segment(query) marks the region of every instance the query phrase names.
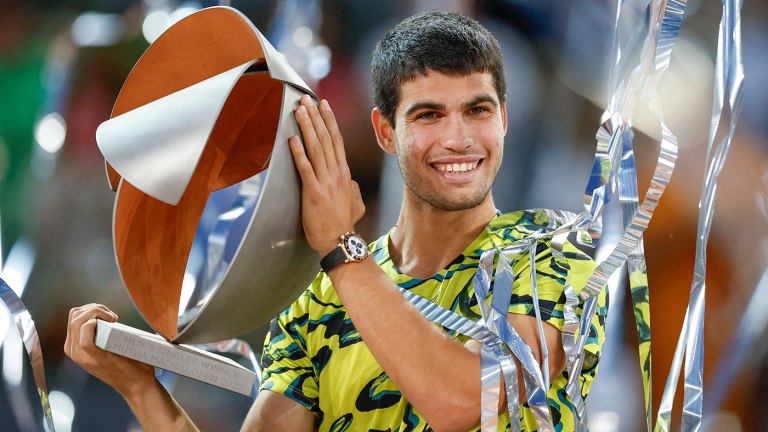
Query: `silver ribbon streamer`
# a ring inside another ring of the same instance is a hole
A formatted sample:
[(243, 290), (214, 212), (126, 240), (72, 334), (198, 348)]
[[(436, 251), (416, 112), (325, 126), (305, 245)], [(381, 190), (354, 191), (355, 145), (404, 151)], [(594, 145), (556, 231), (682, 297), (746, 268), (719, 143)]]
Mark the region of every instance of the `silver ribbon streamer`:
[[(703, 404), (703, 341), (704, 305), (706, 282), (706, 247), (712, 223), (717, 178), (723, 167), (733, 136), (740, 111), (742, 83), (744, 77), (741, 47), (741, 31), (740, 20), (742, 0), (722, 0), (723, 10), (719, 31), (712, 118), (707, 146), (707, 166), (699, 206), (700, 210), (698, 222), (695, 266), (689, 303), (680, 338), (678, 342), (657, 418), (656, 431), (668, 431), (671, 420), (671, 410), (682, 361), (682, 351), (685, 350), (684, 400), (682, 422), (682, 431), (701, 431)], [(718, 144), (713, 147), (717, 133), (727, 123), (727, 131)], [(723, 122), (723, 108), (730, 117), (728, 123)]]
[[(574, 405), (578, 430), (586, 430), (586, 412), (578, 380), (578, 373), (584, 364), (584, 347), (592, 317), (596, 311), (596, 299), (612, 274), (624, 264), (630, 255), (636, 257), (629, 268), (643, 269), (642, 236), (674, 169), (677, 156), (677, 139), (666, 126), (656, 92), (656, 87), (661, 75), (668, 67), (671, 50), (677, 38), (686, 3), (677, 1), (654, 1), (650, 6), (648, 32), (641, 55), (640, 62), (616, 87), (608, 107), (605, 121), (598, 130), (596, 151), (592, 174), (585, 192), (585, 211), (572, 223), (574, 227), (588, 225), (601, 227), (600, 221), (603, 208), (613, 190), (617, 185), (623, 202), (622, 209), (625, 229), (621, 239), (611, 254), (600, 264), (579, 295), (585, 303), (580, 323), (575, 322), (578, 302), (572, 287), (566, 286), (565, 326), (562, 334), (569, 374), (569, 382), (566, 390)], [(642, 98), (659, 120), (662, 133), (660, 150), (652, 180), (642, 204), (637, 207), (634, 160), (631, 156), (631, 116), (634, 109), (636, 94), (641, 91)], [(647, 418), (650, 418), (650, 362), (647, 371), (643, 370)], [(616, 69), (620, 68), (620, 51), (616, 56)], [(626, 154), (622, 159), (626, 163), (618, 164), (622, 153)], [(577, 332), (576, 341), (572, 339)]]
[(26, 307), (22, 301), (5, 281), (0, 278), (0, 300), (2, 304), (7, 310), (18, 331), (28, 355), (33, 372), (33, 375), (40, 399), (45, 421), (44, 425), (47, 431), (55, 431), (45, 380), (44, 367), (42, 352), (37, 331), (33, 321)]
[[(481, 427), (482, 432), (496, 431), (498, 419), (498, 408), (501, 371), (505, 379), (508, 412), (512, 431), (520, 431), (519, 390), (515, 358), (519, 361), (523, 369), (524, 382), (528, 404), (541, 431), (555, 431), (546, 395), (549, 387), (546, 347), (538, 302), (537, 287), (532, 287), (535, 293), (534, 308), (539, 321), (539, 335), (542, 346), (544, 372), (532, 351), (507, 320), (514, 279), (513, 264), (527, 254), (531, 255), (531, 278), (536, 281), (535, 256), (536, 246), (540, 241), (552, 237), (557, 230), (546, 232), (536, 232), (518, 242), (499, 250), (493, 249), (482, 252), (474, 279), (475, 295), (482, 318), (476, 322), (452, 312), (402, 288), (400, 290), (407, 300), (428, 319), (446, 328), (482, 342), (481, 357), (482, 380)], [(493, 264), (497, 257), (497, 263), (491, 304), (486, 303), (490, 292)], [(563, 219), (563, 215), (553, 212), (559, 221)]]
[[(614, 190), (618, 189), (625, 229), (619, 242), (608, 258), (601, 262), (584, 289), (577, 294), (567, 279), (564, 290), (566, 301), (564, 312), (565, 323), (562, 334), (569, 374), (569, 382), (566, 390), (574, 405), (577, 430), (586, 430), (586, 412), (580, 389), (579, 374), (585, 362), (584, 348), (591, 320), (597, 308), (596, 300), (611, 275), (628, 261), (640, 348), (641, 367), (644, 383), (647, 429), (651, 429), (650, 368), (650, 333), (648, 318), (643, 316), (648, 297), (642, 236), (675, 168), (677, 156), (677, 140), (666, 125), (656, 90), (660, 77), (669, 65), (671, 51), (677, 39), (686, 5), (685, 1), (655, 0), (648, 7), (648, 31), (638, 65), (628, 73), (616, 87), (606, 114), (606, 120), (597, 132), (597, 146), (592, 173), (585, 192), (585, 210), (548, 233), (554, 254), (561, 256), (561, 248), (568, 233), (588, 231), (593, 238), (600, 239), (602, 211)], [(533, 355), (529, 347), (523, 343), (527, 350), (519, 349), (522, 342), (506, 320), (506, 309), (495, 303), (490, 309), (485, 303), (490, 284), (493, 251), (487, 251), (481, 258), (474, 284), (483, 319), (479, 326), (491, 334), (485, 333), (467, 323), (460, 326), (485, 335), (484, 374), (483, 425), (490, 427), (491, 390), (485, 388), (497, 382), (498, 367), (492, 370), (493, 351), (489, 345), (498, 336), (521, 362), (530, 405), (541, 430), (552, 430), (551, 418), (546, 410), (546, 393), (548, 381), (535, 359), (520, 357), (526, 354)], [(662, 133), (658, 158), (651, 183), (641, 205), (638, 199), (634, 158), (631, 142), (631, 118), (638, 94), (658, 119)], [(700, 336), (686, 339), (690, 347), (687, 365), (686, 410), (698, 411), (700, 415), (690, 414), (686, 417), (692, 424), (700, 421), (701, 402), (700, 367), (693, 368), (703, 343)], [(738, 112), (738, 96), (730, 91), (732, 113), (730, 130), (723, 146), (719, 147), (707, 178), (714, 178), (721, 168)], [(500, 295), (507, 296), (502, 287), (511, 285), (512, 280), (505, 280), (504, 251), (500, 251), (494, 286), (494, 304)], [(419, 302), (404, 292), (411, 302), (428, 317), (446, 319), (451, 312), (434, 313), (437, 306)], [(627, 62), (617, 55), (614, 72)], [(740, 88), (740, 79), (728, 78), (728, 83)], [(719, 124), (719, 111), (713, 113), (713, 125)], [(711, 221), (711, 211), (702, 215), (703, 222)], [(732, 69), (733, 59), (741, 54), (731, 54), (728, 70)], [(532, 266), (531, 277), (535, 288), (536, 273)], [(738, 19), (730, 18), (731, 28), (738, 25)], [(506, 252), (520, 253), (512, 245)], [(705, 208), (711, 208), (711, 201), (704, 200)], [(724, 70), (718, 54), (718, 70)], [(583, 303), (583, 313), (579, 316), (578, 309)], [(517, 397), (508, 391), (508, 399)], [(538, 305), (533, 301), (538, 318)], [(713, 182), (707, 186), (714, 192)], [(687, 374), (695, 369), (699, 374)], [(714, 139), (714, 129), (710, 141)]]

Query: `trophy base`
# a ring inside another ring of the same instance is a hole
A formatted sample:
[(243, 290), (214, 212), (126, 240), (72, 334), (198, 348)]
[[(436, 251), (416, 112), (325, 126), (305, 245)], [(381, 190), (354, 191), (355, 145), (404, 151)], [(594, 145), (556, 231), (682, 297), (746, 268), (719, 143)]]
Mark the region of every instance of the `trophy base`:
[(251, 396), (256, 377), (256, 373), (228, 358), (199, 349), (189, 345), (170, 343), (161, 336), (121, 324), (97, 320), (96, 346), (110, 352), (212, 385), (245, 395)]

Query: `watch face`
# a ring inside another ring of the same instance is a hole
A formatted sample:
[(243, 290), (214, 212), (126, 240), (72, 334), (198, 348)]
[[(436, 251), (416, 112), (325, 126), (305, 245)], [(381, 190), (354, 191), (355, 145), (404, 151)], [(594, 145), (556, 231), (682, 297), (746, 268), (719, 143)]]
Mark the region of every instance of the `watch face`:
[(345, 248), (349, 255), (351, 259), (362, 260), (367, 256), (368, 250), (364, 240), (360, 236), (356, 235), (352, 235), (344, 238), (344, 244)]

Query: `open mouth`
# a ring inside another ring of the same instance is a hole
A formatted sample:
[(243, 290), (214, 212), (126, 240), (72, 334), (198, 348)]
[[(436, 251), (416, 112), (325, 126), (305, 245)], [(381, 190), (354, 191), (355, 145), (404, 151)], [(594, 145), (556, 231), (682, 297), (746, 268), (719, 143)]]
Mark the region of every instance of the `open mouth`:
[(469, 172), (474, 170), (481, 164), (483, 160), (481, 158), (480, 160), (467, 162), (455, 163), (433, 163), (432, 166), (439, 171), (443, 172), (454, 173), (464, 173)]

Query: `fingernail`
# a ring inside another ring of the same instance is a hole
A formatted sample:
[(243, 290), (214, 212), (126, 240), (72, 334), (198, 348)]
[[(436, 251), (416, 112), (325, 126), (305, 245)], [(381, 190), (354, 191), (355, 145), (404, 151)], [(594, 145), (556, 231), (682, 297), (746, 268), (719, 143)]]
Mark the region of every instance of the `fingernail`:
[(302, 105), (301, 105), (297, 108), (297, 112), (298, 114), (303, 116), (307, 114), (306, 108)]
[(321, 102), (322, 106), (326, 109), (330, 110), (330, 107), (328, 101), (325, 99), (324, 98)]

